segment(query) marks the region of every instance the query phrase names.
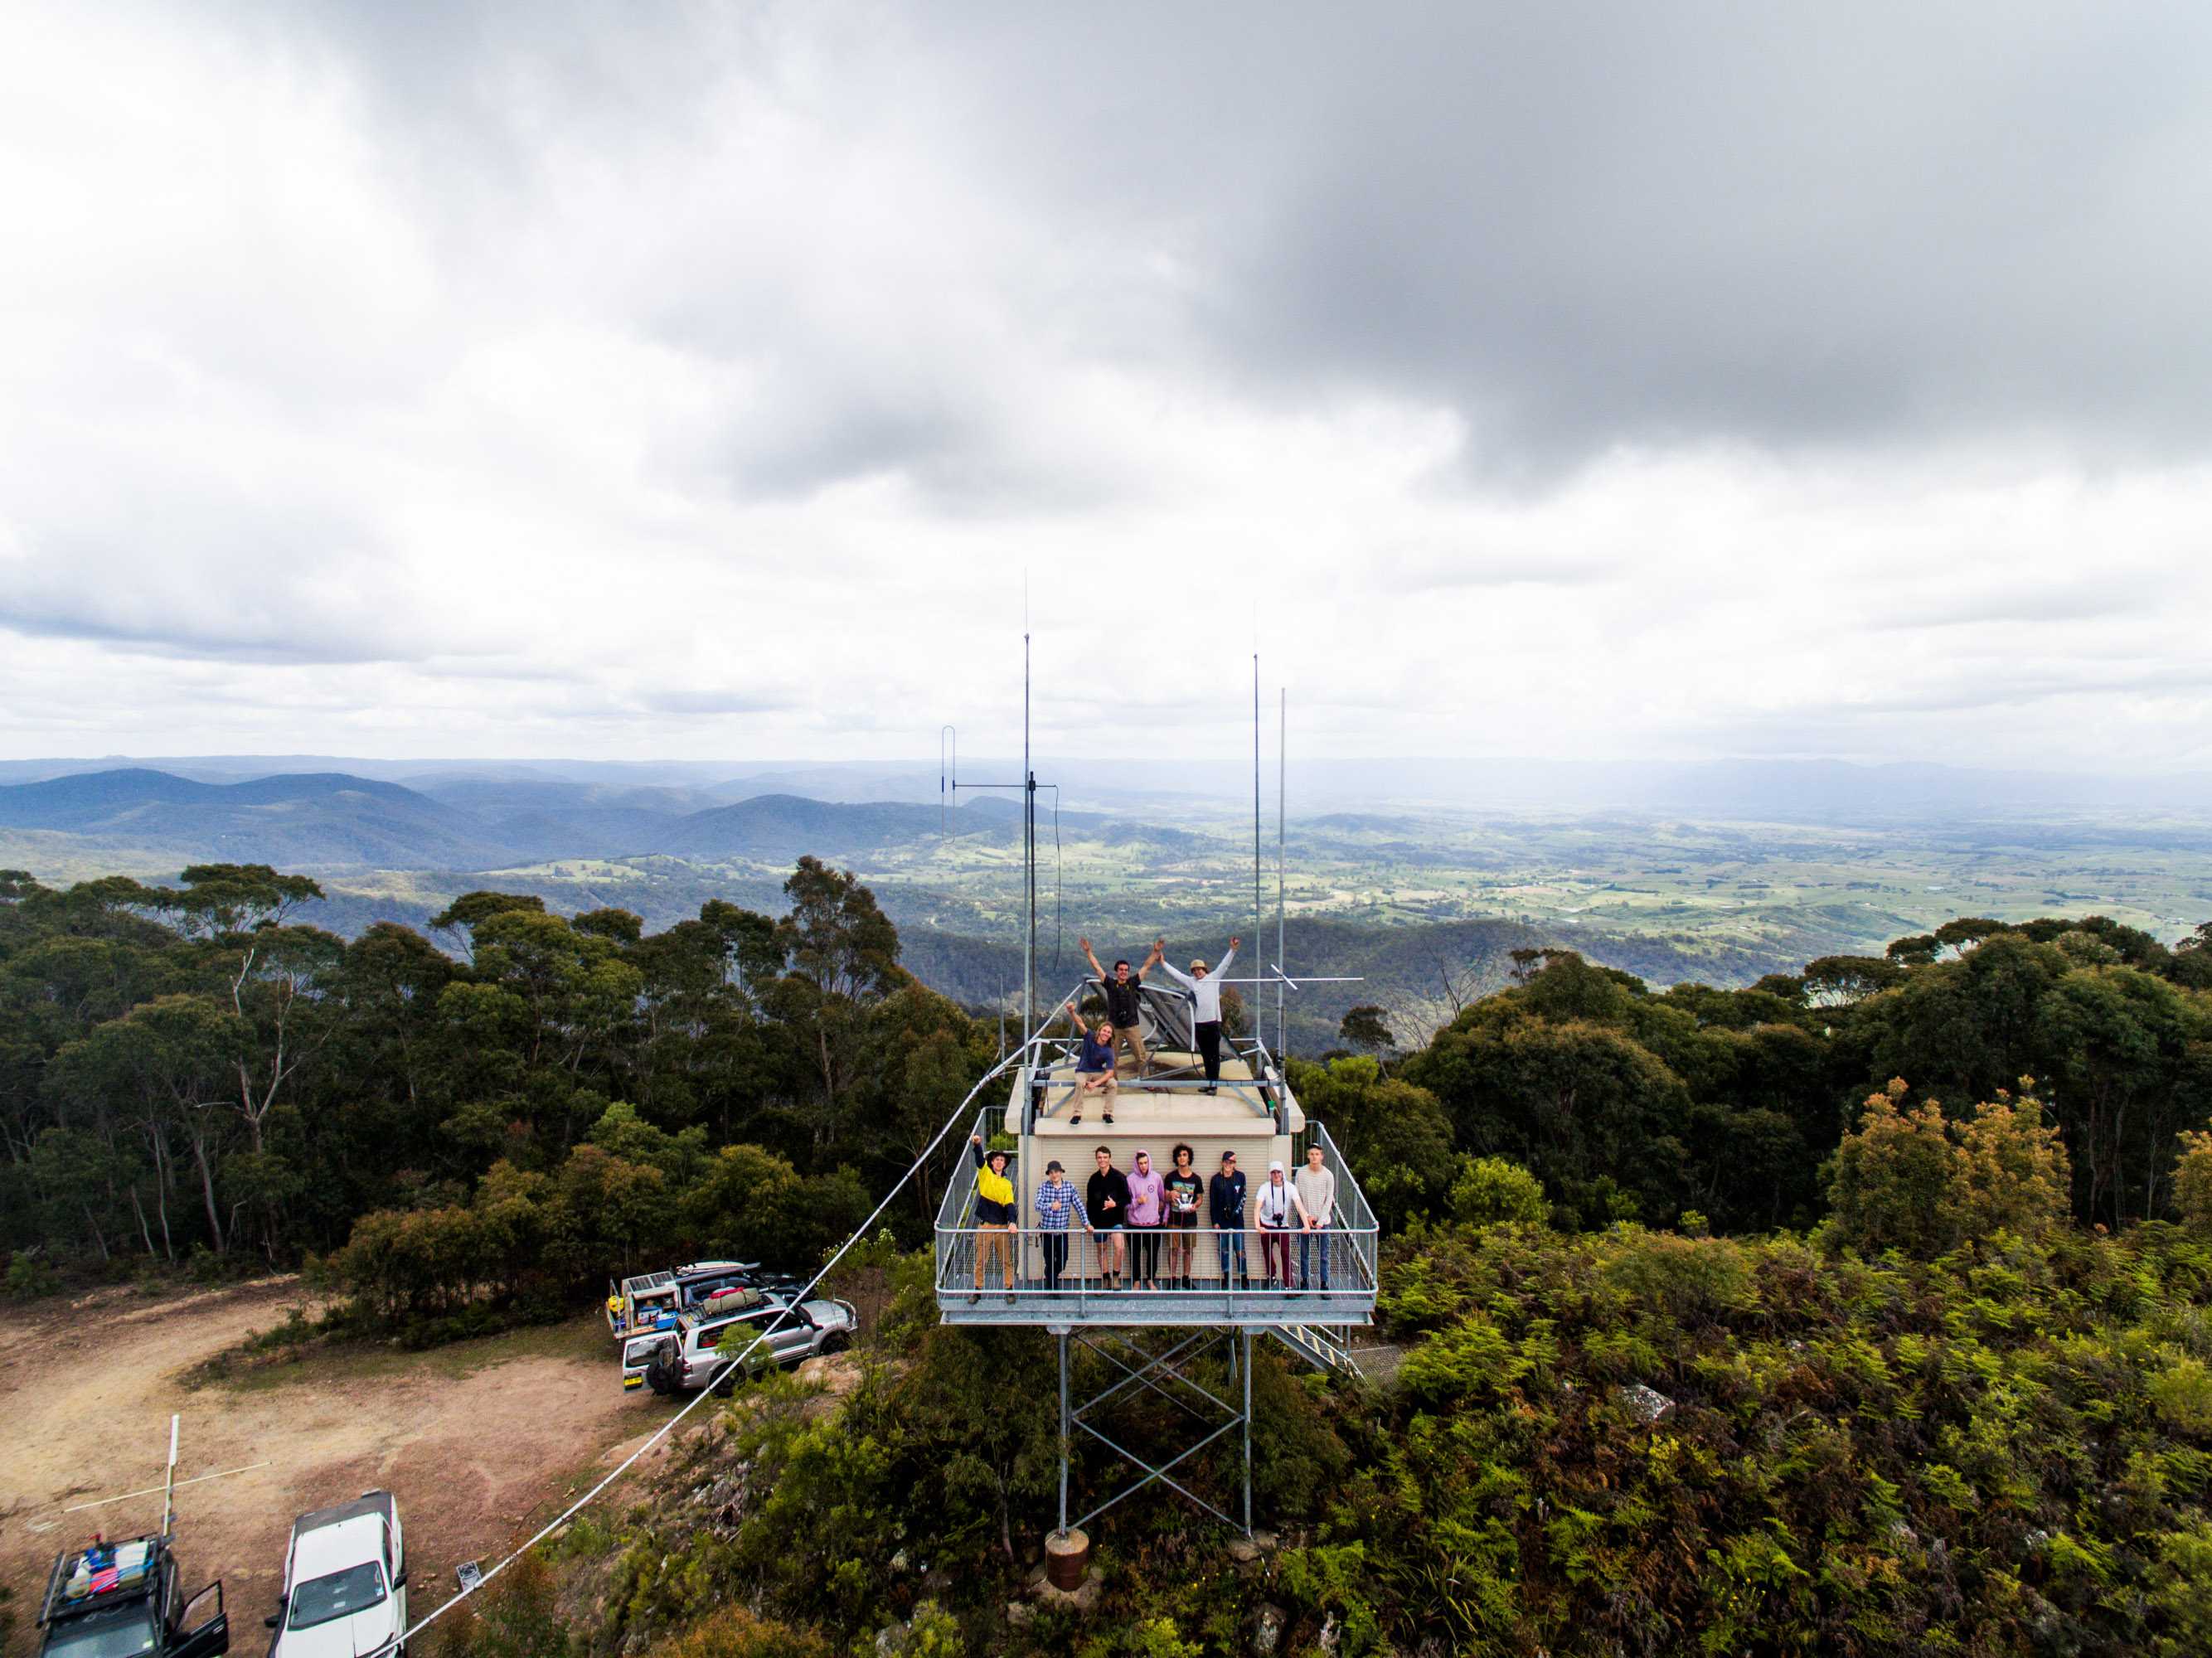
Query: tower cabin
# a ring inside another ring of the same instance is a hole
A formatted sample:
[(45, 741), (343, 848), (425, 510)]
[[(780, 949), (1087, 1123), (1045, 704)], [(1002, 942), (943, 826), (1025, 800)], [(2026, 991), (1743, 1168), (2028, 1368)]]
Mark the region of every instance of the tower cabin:
[[(934, 1241), (939, 1313), (947, 1323), (1044, 1326), (1056, 1332), (1188, 1326), (1279, 1336), (1318, 1365), (1344, 1363), (1335, 1330), (1371, 1323), (1376, 1300), (1377, 1232), (1371, 1210), (1323, 1125), (1308, 1118), (1260, 1037), (1224, 1038), (1219, 1081), (1210, 1093), (1195, 1048), (1190, 996), (1179, 987), (1147, 982), (1141, 990), (1143, 1035), (1152, 1060), (1152, 1075), (1139, 1078), (1122, 1067), (1109, 1125), (1101, 1096), (1078, 1096), (1073, 1035), (1033, 1035), (1005, 1100), (984, 1107), (970, 1127), (986, 1145), (1007, 1150), (1019, 1227), (1009, 1240), (977, 1227), (975, 1172), (966, 1145), (939, 1210)], [(1201, 1196), (1194, 1228), (1122, 1232), (1116, 1284), (1107, 1283), (1117, 1259), (1077, 1222), (1064, 1232), (1039, 1228), (1036, 1195), (1054, 1159), (1079, 1194), (1085, 1194), (1101, 1146), (1126, 1175), (1142, 1151), (1163, 1178), (1171, 1172), (1177, 1144), (1193, 1148), (1192, 1168), (1202, 1183), (1220, 1172), (1224, 1151), (1247, 1178), (1241, 1242), (1216, 1229)], [(1322, 1231), (1262, 1231), (1261, 1198), (1276, 1162), (1291, 1184), (1315, 1147), (1335, 1181), (1334, 1212)], [(1133, 1253), (1158, 1252), (1154, 1290), (1131, 1289)], [(1188, 1289), (1176, 1249), (1189, 1239)]]

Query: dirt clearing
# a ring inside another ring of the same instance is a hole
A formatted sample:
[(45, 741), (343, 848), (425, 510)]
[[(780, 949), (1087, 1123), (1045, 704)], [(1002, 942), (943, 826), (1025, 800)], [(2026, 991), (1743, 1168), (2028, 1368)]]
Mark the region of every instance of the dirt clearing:
[(674, 1408), (648, 1394), (624, 1395), (605, 1326), (595, 1316), (415, 1355), (386, 1350), (325, 1353), (193, 1389), (186, 1374), (309, 1299), (295, 1279), (277, 1280), (150, 1302), (125, 1291), (105, 1291), (70, 1306), (0, 1314), (0, 1581), (15, 1588), (19, 1624), (28, 1625), (54, 1552), (98, 1527), (114, 1535), (158, 1526), (159, 1495), (68, 1515), (64, 1505), (160, 1483), (171, 1412), (184, 1418), (179, 1478), (267, 1461), (272, 1465), (179, 1491), (178, 1543), (190, 1587), (222, 1576), (239, 1651), (260, 1649), (259, 1619), (274, 1608), (290, 1522), (296, 1515), (380, 1486), (393, 1491), (402, 1509), (417, 1606), (424, 1612), (450, 1594), (458, 1562), (493, 1558), (553, 1514), (613, 1448), (651, 1432)]

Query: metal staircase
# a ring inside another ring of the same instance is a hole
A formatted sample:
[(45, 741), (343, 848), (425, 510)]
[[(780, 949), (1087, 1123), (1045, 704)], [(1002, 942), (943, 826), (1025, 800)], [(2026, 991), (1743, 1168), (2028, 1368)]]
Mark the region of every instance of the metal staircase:
[(1307, 1325), (1278, 1325), (1268, 1327), (1268, 1333), (1316, 1368), (1357, 1381), (1363, 1377), (1348, 1346), (1328, 1327)]

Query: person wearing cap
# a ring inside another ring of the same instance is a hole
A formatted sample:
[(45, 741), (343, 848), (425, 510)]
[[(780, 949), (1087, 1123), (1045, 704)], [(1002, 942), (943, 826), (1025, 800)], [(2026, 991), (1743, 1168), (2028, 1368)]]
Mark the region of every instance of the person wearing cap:
[(1152, 1168), (1148, 1151), (1140, 1149), (1135, 1153), (1133, 1169), (1127, 1177), (1129, 1197), (1127, 1226), (1130, 1229), (1130, 1277), (1133, 1289), (1157, 1290), (1162, 1229), (1164, 1218), (1164, 1183), (1161, 1175)]
[(1103, 1288), (1115, 1289), (1115, 1277), (1123, 1266), (1124, 1239), (1123, 1231), (1129, 1204), (1129, 1188), (1127, 1175), (1114, 1166), (1110, 1148), (1101, 1144), (1093, 1154), (1097, 1169), (1088, 1179), (1085, 1197), (1086, 1209), (1097, 1245)]
[(1285, 1179), (1285, 1165), (1280, 1160), (1270, 1163), (1267, 1184), (1261, 1188), (1257, 1204), (1256, 1220), (1261, 1236), (1264, 1277), (1271, 1286), (1290, 1288), (1289, 1232), (1294, 1228), (1296, 1193)]
[(1299, 1170), (1293, 1183), (1293, 1204), (1301, 1231), (1299, 1241), (1300, 1289), (1311, 1288), (1309, 1248), (1316, 1246), (1320, 1258), (1320, 1289), (1328, 1290), (1328, 1255), (1330, 1239), (1325, 1235), (1334, 1224), (1336, 1199), (1336, 1181), (1334, 1172), (1324, 1165), (1324, 1154), (1319, 1144), (1309, 1146), (1306, 1166)]
[[(1221, 1067), (1221, 976), (1228, 971), (1242, 938), (1231, 937), (1228, 951), (1212, 970), (1202, 957), (1194, 959), (1188, 975), (1161, 960), (1161, 969), (1193, 995), (1194, 1002), (1194, 1025), (1206, 1079), (1204, 1093), (1216, 1094)], [(1155, 954), (1164, 949), (1164, 939), (1156, 941)]]
[(1065, 1179), (1062, 1163), (1055, 1158), (1047, 1162), (1044, 1179), (1038, 1187), (1034, 1199), (1044, 1266), (1044, 1286), (1048, 1292), (1061, 1289), (1060, 1278), (1067, 1260), (1071, 1218), (1088, 1230), (1091, 1224), (1082, 1198), (1073, 1183)]
[(1216, 1248), (1224, 1290), (1249, 1286), (1243, 1235), (1247, 1186), (1246, 1176), (1237, 1169), (1235, 1151), (1224, 1151), (1221, 1156), (1219, 1170), (1210, 1178), (1207, 1190), (1208, 1218), (1217, 1236)]
[(1110, 975), (1103, 969), (1087, 937), (1079, 938), (1079, 947), (1100, 984), (1106, 1000), (1108, 1016), (1115, 1039), (1127, 1045), (1135, 1075), (1140, 1079), (1150, 1073), (1150, 1060), (1141, 1035), (1139, 993), (1144, 976), (1160, 959), (1160, 947), (1157, 943), (1152, 953), (1133, 972), (1127, 958), (1117, 959)]
[(1014, 1187), (1008, 1173), (1010, 1157), (1002, 1148), (986, 1153), (981, 1134), (971, 1134), (971, 1155), (977, 1169), (975, 1207), (976, 1240), (974, 1291), (968, 1298), (970, 1305), (979, 1301), (985, 1285), (987, 1261), (995, 1255), (1007, 1303), (1014, 1302), (1016, 1242), (1018, 1230)]

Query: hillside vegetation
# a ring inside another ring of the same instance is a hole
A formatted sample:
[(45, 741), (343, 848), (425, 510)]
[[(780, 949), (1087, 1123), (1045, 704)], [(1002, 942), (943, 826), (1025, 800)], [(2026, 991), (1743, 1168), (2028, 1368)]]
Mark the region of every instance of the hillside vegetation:
[[(607, 1653), (931, 1652), (2168, 1653), (2202, 1650), (2212, 1612), (2212, 926), (2178, 947), (2094, 920), (1966, 920), (1734, 990), (1644, 983), (1556, 948), (1509, 950), (1509, 980), (1407, 1054), (1374, 1018), (1346, 1020), (1344, 1049), (1292, 1072), (1308, 1110), (1330, 1125), (1390, 1231), (1382, 1312), (1403, 1365), (1372, 1393), (1260, 1365), (1256, 1501), (1279, 1545), (1243, 1560), (1171, 1497), (1118, 1510), (1100, 1526), (1104, 1601), (1090, 1616), (1030, 1604), (1024, 1575), (1057, 1491), (1048, 1341), (938, 1327), (919, 1256), (940, 1163), (872, 1250), (903, 1285), (841, 1400), (770, 1382), (690, 1448), (650, 1499), (599, 1514), (441, 1641), (480, 1654)], [(328, 1259), (361, 1321), (435, 1340), (511, 1309), (575, 1304), (610, 1273), (708, 1248), (811, 1266), (922, 1146), (995, 1054), (994, 1030), (902, 967), (898, 932), (859, 881), (808, 858), (788, 876), (781, 917), (716, 902), (663, 932), (613, 908), (561, 918), (529, 896), (470, 893), (434, 919), (456, 955), (388, 923), (348, 942), (290, 921), (315, 884), (259, 866), (197, 866), (175, 887), (0, 878), (0, 1214), (14, 1293), (159, 1262)], [(1194, 1489), (1222, 1497), (1232, 1471), (1220, 1457), (1189, 1467)], [(1164, 1426), (1133, 1400), (1117, 1423), (1132, 1441)], [(1078, 1490), (1103, 1491), (1108, 1470), (1079, 1452)]]

